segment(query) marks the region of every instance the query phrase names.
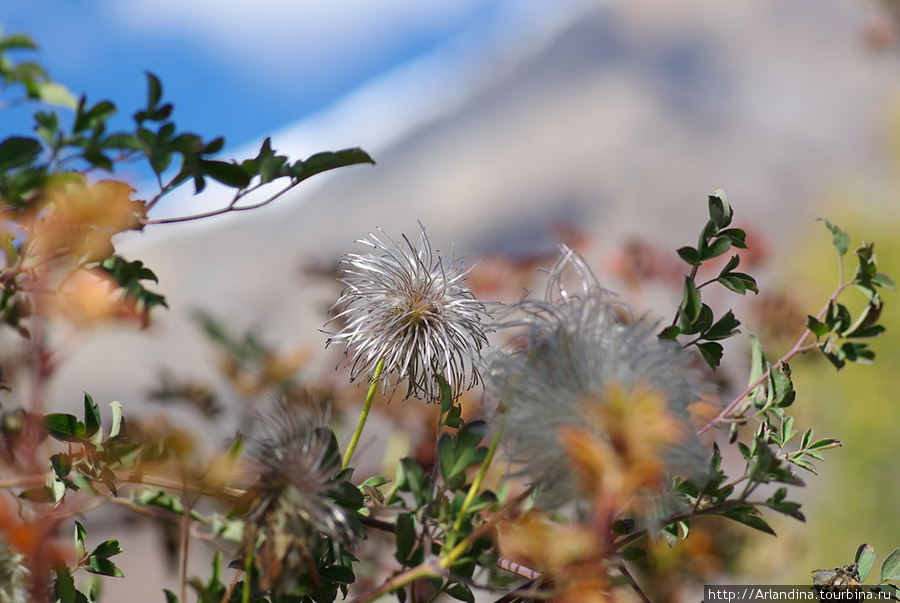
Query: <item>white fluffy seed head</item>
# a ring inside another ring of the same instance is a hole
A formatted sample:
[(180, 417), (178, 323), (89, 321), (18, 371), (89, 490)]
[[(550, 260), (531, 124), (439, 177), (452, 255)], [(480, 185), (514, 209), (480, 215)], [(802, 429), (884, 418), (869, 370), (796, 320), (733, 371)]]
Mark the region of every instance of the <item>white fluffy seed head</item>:
[[(701, 398), (708, 390), (701, 377), (691, 366), (692, 357), (675, 343), (658, 339), (653, 325), (643, 321), (632, 321), (626, 306), (611, 302), (581, 258), (565, 248), (563, 258), (550, 273), (550, 285), (543, 300), (525, 299), (516, 306), (525, 318), (507, 323), (519, 328), (521, 333), (512, 346), (493, 354), (488, 371), (488, 392), (504, 412), (503, 435), (510, 461), (519, 467), (518, 473), (529, 478), (540, 492), (540, 503), (554, 509), (572, 501), (577, 489), (568, 453), (559, 436), (570, 427), (582, 428), (592, 421), (585, 400), (602, 400), (612, 391), (634, 388), (648, 388), (663, 397), (667, 411), (685, 426), (684, 437), (665, 451), (665, 464), (668, 471), (695, 476), (704, 474), (707, 464), (706, 455), (690, 427), (687, 406)], [(568, 289), (563, 283), (568, 272), (573, 272), (579, 285)], [(595, 434), (606, 439), (615, 434)]]
[(481, 350), (487, 343), (485, 332), (486, 308), (464, 284), (468, 273), (463, 260), (445, 256), (432, 248), (421, 223), (420, 241), (416, 246), (404, 235), (402, 244), (398, 244), (381, 230), (383, 240), (374, 234), (356, 242), (372, 247), (375, 253), (345, 255), (341, 261), (345, 265), (344, 290), (332, 309), (337, 314), (330, 320), (344, 323), (341, 329), (327, 340), (326, 345), (342, 345), (352, 381), (361, 380), (371, 384), (379, 361), (384, 361), (384, 367), (379, 378), (384, 393), (391, 391), (402, 381), (407, 381), (407, 395), (432, 401), (440, 400), (439, 375), (449, 384), (454, 399), (480, 381)]
[(324, 427), (325, 419), (314, 397), (308, 396), (301, 400), (278, 399), (268, 410), (260, 415), (247, 439), (247, 458), (252, 479), (248, 489), (245, 518), (244, 549), (248, 553), (259, 547), (255, 554), (262, 571), (262, 581), (269, 587), (278, 588), (287, 587), (301, 569), (306, 568), (318, 547), (321, 536), (329, 537), (335, 544), (349, 544), (354, 536), (346, 510), (330, 499), (334, 486), (332, 478), (340, 467), (340, 457), (331, 431)]

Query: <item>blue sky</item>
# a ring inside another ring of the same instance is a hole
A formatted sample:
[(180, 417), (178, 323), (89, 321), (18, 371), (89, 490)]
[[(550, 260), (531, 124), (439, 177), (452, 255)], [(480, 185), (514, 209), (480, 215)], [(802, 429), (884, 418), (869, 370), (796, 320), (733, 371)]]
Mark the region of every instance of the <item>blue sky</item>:
[[(249, 1), (197, 0), (19, 0), (5, 3), (0, 20), (5, 32), (21, 31), (31, 36), (41, 47), (38, 58), (56, 80), (66, 84), (75, 94), (87, 93), (89, 102), (111, 99), (126, 117), (142, 106), (146, 94), (145, 69), (156, 73), (164, 83), (165, 99), (176, 104), (173, 117), (180, 127), (207, 137), (226, 135), (227, 152), (322, 110), (360, 86), (409, 61), (478, 39), (509, 17), (510, 4), (548, 5), (540, 0), (454, 0), (448, 3), (425, 0), (262, 0)], [(31, 127), (29, 113), (7, 111), (0, 123), (0, 137), (25, 131)]]

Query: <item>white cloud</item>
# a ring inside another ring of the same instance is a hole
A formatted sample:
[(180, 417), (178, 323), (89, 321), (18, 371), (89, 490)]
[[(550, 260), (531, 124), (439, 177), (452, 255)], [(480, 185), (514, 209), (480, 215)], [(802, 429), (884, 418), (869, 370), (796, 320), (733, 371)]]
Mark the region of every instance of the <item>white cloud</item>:
[(117, 24), (138, 34), (190, 36), (243, 68), (281, 72), (286, 62), (297, 73), (318, 68), (323, 62), (329, 65), (353, 62), (356, 57), (378, 52), (378, 48), (409, 35), (439, 34), (455, 23), (463, 22), (480, 8), (493, 4), (502, 4), (500, 0), (343, 0), (107, 0), (107, 7)]

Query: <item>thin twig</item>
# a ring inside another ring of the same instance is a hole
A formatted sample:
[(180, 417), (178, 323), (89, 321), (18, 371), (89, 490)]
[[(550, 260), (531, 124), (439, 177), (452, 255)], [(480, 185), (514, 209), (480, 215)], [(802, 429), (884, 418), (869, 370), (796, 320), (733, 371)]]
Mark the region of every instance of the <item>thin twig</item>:
[(628, 570), (624, 562), (617, 568), (628, 581), (630, 585), (635, 592), (644, 603), (653, 603), (644, 592), (630, 572)]
[[(724, 409), (697, 431), (697, 435), (701, 435), (725, 419), (748, 395), (769, 378), (770, 370), (767, 370), (727, 405)], [(785, 364), (796, 355), (810, 350), (816, 347), (816, 344), (803, 344), (812, 333), (810, 329), (806, 328), (791, 349), (771, 366), (777, 367)], [(836, 301), (838, 297), (849, 285), (848, 283), (841, 283), (815, 318), (821, 320), (831, 305)]]
[[(193, 215), (169, 218), (155, 219), (148, 219), (142, 220), (142, 224), (149, 225), (170, 224), (194, 221), (208, 218), (232, 212), (248, 211), (266, 206), (294, 188), (299, 184), (299, 180), (290, 184), (278, 192), (266, 199), (257, 203), (243, 206), (239, 206), (235, 205), (236, 200), (234, 200), (227, 206), (214, 210)], [(250, 189), (246, 189), (248, 193)]]

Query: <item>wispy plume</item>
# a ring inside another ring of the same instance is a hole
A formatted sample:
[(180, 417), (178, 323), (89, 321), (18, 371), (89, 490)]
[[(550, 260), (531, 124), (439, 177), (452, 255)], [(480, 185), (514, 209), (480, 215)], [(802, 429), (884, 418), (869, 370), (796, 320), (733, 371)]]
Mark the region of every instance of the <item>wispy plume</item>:
[(442, 376), (450, 386), (454, 399), (480, 381), (481, 351), (486, 344), (486, 308), (464, 284), (469, 271), (462, 259), (447, 256), (433, 249), (421, 224), (419, 244), (415, 245), (404, 235), (400, 245), (382, 231), (356, 242), (372, 247), (374, 254), (346, 254), (342, 261), (345, 266), (344, 290), (332, 309), (336, 314), (332, 321), (344, 324), (325, 344), (343, 345), (352, 380), (364, 379), (369, 384), (375, 379), (377, 366), (383, 361), (383, 368), (378, 378), (385, 393), (393, 389), (403, 381), (407, 382), (407, 395), (432, 401), (441, 398), (437, 375)]

